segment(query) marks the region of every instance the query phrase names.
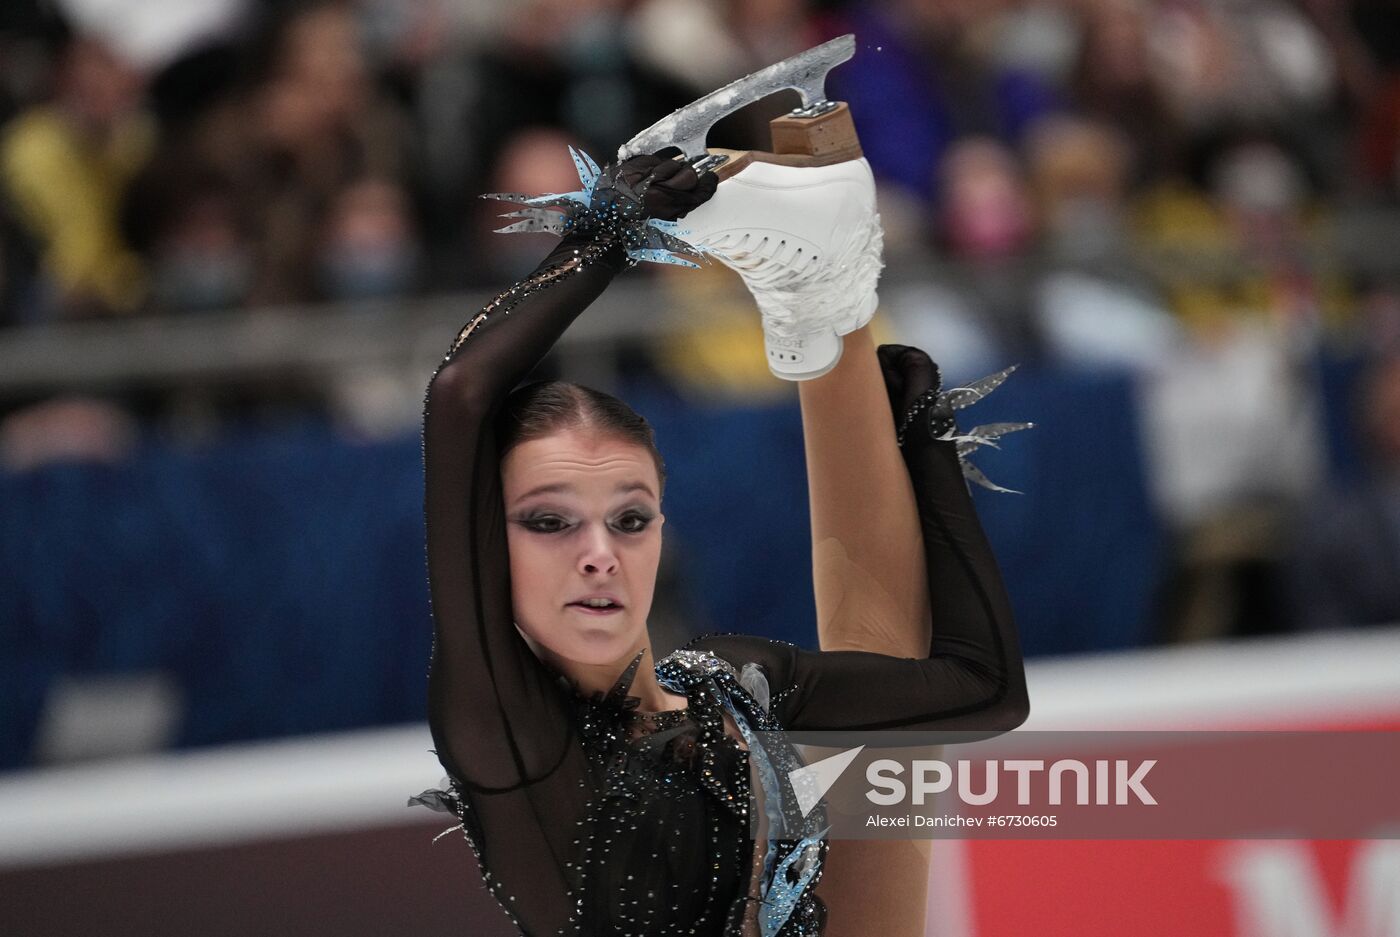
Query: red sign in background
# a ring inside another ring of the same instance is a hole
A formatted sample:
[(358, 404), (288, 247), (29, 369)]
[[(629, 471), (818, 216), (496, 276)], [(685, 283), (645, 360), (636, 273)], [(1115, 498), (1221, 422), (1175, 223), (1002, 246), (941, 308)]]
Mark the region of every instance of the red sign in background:
[[(935, 843), (927, 932), (932, 937), (1270, 937), (1400, 937), (1400, 838), (1359, 840), (1258, 840), (1108, 841), (1068, 840), (1048, 841), (967, 840)], [(1400, 729), (1400, 714), (1379, 713), (1365, 718), (1356, 713), (1335, 721), (1251, 720), (1248, 729), (1356, 731)], [(1400, 778), (1395, 778), (1395, 798), (1400, 806)]]
[[(1343, 841), (980, 841), (957, 844), (966, 854), (973, 932), (978, 937), (1037, 935), (1044, 937), (1253, 937), (1380, 937), (1400, 933), (1400, 842), (1389, 840)], [(1365, 918), (1388, 906), (1389, 927)], [(930, 909), (930, 934), (941, 934), (938, 908)]]

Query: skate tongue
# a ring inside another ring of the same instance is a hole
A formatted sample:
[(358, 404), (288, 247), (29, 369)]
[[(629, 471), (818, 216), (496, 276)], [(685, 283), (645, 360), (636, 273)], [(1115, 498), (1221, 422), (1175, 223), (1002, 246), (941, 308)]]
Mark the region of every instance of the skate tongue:
[(855, 36), (847, 34), (811, 48), (732, 82), (675, 111), (635, 136), (618, 150), (618, 161), (671, 146), (678, 146), (689, 161), (704, 157), (706, 137), (711, 127), (722, 118), (755, 101), (781, 90), (794, 89), (801, 95), (804, 109), (825, 102), (825, 77), (832, 68), (850, 59), (855, 54)]

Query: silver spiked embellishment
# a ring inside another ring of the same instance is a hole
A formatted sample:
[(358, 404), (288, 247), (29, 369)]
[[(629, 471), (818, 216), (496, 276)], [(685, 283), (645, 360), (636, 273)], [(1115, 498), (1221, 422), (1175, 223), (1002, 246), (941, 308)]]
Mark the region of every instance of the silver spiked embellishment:
[(1000, 449), (998, 441), (1002, 436), (1035, 426), (1030, 422), (1003, 422), (979, 425), (965, 431), (959, 431), (953, 413), (984, 398), (1004, 382), (1018, 365), (1013, 365), (963, 386), (943, 391), (939, 380), (912, 403), (904, 415), (897, 432), (897, 443), (903, 447), (905, 435), (918, 413), (926, 411), (929, 435), (933, 439), (955, 443), (957, 455), (965, 478), (987, 489), (1005, 493), (1022, 493), (995, 484), (975, 465), (966, 458), (983, 445)]
[(548, 232), (563, 235), (571, 233), (591, 234), (621, 242), (631, 265), (644, 261), (694, 267), (699, 265), (676, 254), (683, 253), (701, 256), (705, 249), (681, 239), (686, 232), (678, 223), (646, 216), (643, 201), (649, 183), (644, 181), (635, 187), (619, 176), (613, 163), (602, 170), (588, 154), (571, 146), (569, 150), (579, 176), (581, 187), (578, 191), (530, 196), (519, 193), (489, 193), (480, 197), (526, 205), (523, 209), (503, 213), (502, 217), (519, 219), (499, 229), (495, 233), (521, 233)]

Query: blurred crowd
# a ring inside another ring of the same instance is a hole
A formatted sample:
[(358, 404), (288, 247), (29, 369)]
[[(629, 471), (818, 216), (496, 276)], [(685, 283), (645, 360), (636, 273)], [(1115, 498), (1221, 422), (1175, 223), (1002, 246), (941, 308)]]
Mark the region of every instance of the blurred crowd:
[[(564, 145), (577, 144), (602, 160), (639, 129), (721, 83), (846, 31), (857, 34), (859, 54), (829, 77), (830, 96), (850, 102), (864, 149), (878, 177), (892, 284), (881, 293), (885, 333), (933, 350), (950, 376), (976, 376), (1014, 362), (1131, 372), (1139, 388), (1142, 444), (1156, 506), (1173, 538), (1174, 572), (1164, 591), (1164, 640), (1265, 630), (1400, 621), (1400, 195), (1400, 5), (1393, 0), (337, 0), (327, 2), (12, 0), (0, 12), (0, 327), (128, 315), (183, 316), (239, 307), (378, 299), (501, 284), (539, 259), (539, 240), (489, 237), (496, 208), (479, 193), (568, 191), (577, 182)], [(1345, 487), (1333, 483), (1321, 363), (1336, 357), (1361, 362), (1346, 422), (1357, 433), (1357, 470)], [(12, 468), (59, 426), (115, 423), (84, 411), (13, 413), (4, 430)], [(764, 149), (767, 121), (796, 103), (780, 95), (721, 122), (711, 144)], [(693, 336), (673, 359), (678, 375), (693, 377), (727, 347), (719, 333)], [(683, 280), (649, 271), (684, 301)]]
[[(651, 120), (732, 78), (847, 30), (858, 35), (858, 56), (831, 74), (831, 93), (851, 103), (866, 152), (880, 178), (895, 249), (936, 254), (966, 269), (943, 286), (993, 325), (994, 339), (1085, 354), (1081, 305), (1050, 295), (1028, 298), (1046, 264), (1079, 267), (1152, 292), (1177, 318), (1194, 322), (1245, 306), (1261, 307), (1289, 327), (1369, 317), (1368, 327), (1394, 338), (1391, 251), (1336, 231), (1339, 215), (1364, 227), (1400, 190), (1400, 29), (1390, 0), (1047, 0), (884, 0), (880, 2), (673, 0), (456, 0), (256, 3), (251, 0), (197, 0), (181, 15), (155, 0), (19, 2), (0, 13), (0, 159), (5, 209), (0, 287), (6, 323), (398, 295), (499, 281), (526, 248), (485, 237), (490, 211), (474, 198), (483, 191), (548, 191), (572, 182), (562, 145), (576, 142), (601, 158)], [(721, 125), (712, 143), (762, 148), (767, 120), (793, 103), (778, 96)], [(1036, 324), (1025, 308), (1039, 304), (1047, 321)]]

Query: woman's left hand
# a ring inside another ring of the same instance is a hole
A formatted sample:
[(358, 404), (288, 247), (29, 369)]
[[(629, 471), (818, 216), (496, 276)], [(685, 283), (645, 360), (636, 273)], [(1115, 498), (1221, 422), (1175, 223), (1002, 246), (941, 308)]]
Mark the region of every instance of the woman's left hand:
[(674, 158), (681, 155), (679, 148), (669, 147), (652, 154), (643, 154), (629, 158), (618, 166), (615, 175), (635, 191), (641, 191), (644, 211), (648, 217), (669, 221), (677, 220), (712, 197), (718, 185), (718, 177), (712, 172), (697, 173), (688, 162)]

